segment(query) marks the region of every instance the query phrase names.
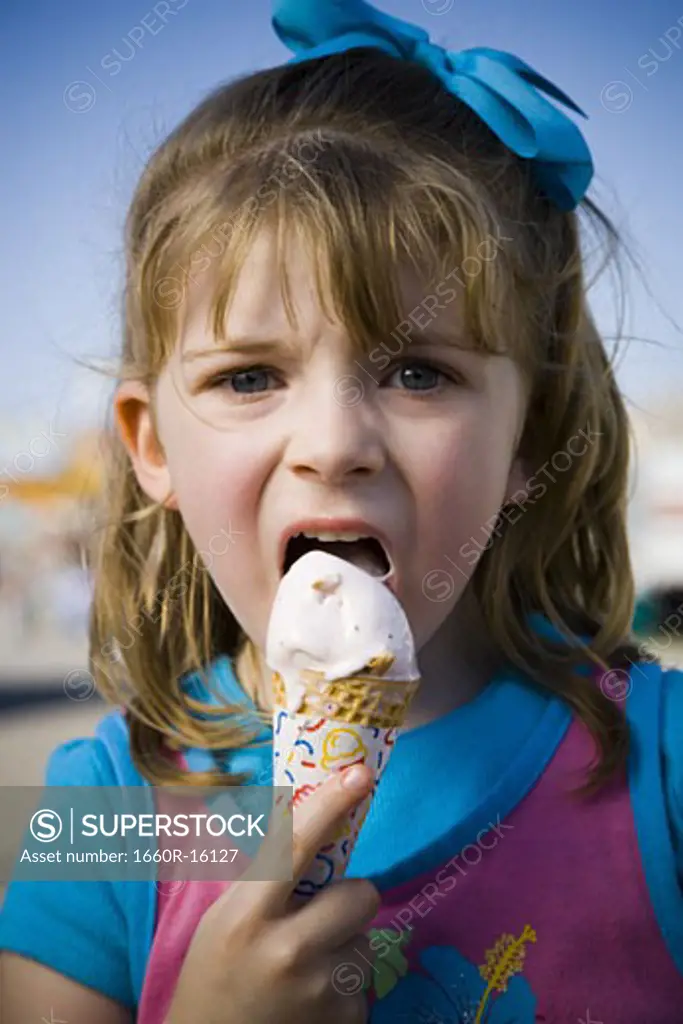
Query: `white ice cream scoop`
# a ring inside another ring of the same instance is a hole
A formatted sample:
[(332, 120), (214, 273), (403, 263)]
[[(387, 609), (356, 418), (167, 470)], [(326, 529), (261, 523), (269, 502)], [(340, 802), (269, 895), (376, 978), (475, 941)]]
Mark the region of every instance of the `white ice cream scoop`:
[(321, 672), (325, 680), (335, 680), (361, 673), (367, 666), (380, 665), (382, 678), (409, 681), (419, 679), (412, 632), (401, 604), (387, 586), (354, 564), (322, 550), (313, 550), (300, 557), (282, 578), (271, 612), (266, 643), (266, 660), (270, 668), (281, 676), (286, 690), (288, 710), (295, 714), (303, 701), (304, 688), (300, 675), (301, 669)]

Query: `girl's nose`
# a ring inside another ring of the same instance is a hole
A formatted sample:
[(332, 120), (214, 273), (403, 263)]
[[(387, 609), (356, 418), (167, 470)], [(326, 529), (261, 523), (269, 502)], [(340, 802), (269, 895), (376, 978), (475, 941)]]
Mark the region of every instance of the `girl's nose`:
[(365, 401), (361, 400), (353, 404), (335, 389), (330, 389), (324, 397), (308, 405), (305, 401), (298, 411), (296, 428), (292, 430), (284, 459), (288, 469), (299, 475), (308, 475), (330, 485), (339, 484), (350, 476), (368, 476), (379, 473), (385, 464), (386, 456), (379, 416)]

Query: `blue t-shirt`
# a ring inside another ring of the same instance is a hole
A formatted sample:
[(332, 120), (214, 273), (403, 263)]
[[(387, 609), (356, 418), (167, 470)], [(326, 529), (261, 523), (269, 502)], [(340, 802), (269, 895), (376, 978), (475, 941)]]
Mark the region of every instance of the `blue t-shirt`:
[[(401, 733), (349, 863), (348, 876), (371, 878), (382, 891), (414, 877), (442, 851), (439, 845), (447, 835), (450, 848), (442, 850), (445, 859), (453, 855), (454, 836), (462, 823), (462, 844), (471, 840), (466, 827), (470, 810), (497, 787), (496, 802), (503, 818), (528, 792), (554, 754), (571, 721), (571, 711), (561, 699), (534, 686), (514, 670), (495, 677), (475, 699), (432, 722)], [(0, 920), (0, 946), (35, 960), (134, 1009), (138, 1003), (153, 936), (156, 893), (153, 882), (14, 882), (9, 886)], [(648, 795), (642, 788), (634, 807), (639, 837), (647, 834), (648, 842), (641, 850), (654, 909), (680, 905), (683, 888), (683, 745), (680, 740), (683, 717), (683, 672), (647, 666), (632, 669), (633, 688), (640, 686), (638, 700), (651, 688), (662, 686), (664, 714), (660, 744), (670, 834), (654, 836), (648, 818)], [(47, 785), (147, 785), (131, 763), (125, 719), (116, 710), (101, 720), (94, 738), (72, 740), (56, 749), (48, 764)], [(226, 766), (232, 771), (250, 773), (251, 784), (271, 785), (271, 731), (264, 728), (252, 747), (232, 752)], [(676, 893), (661, 892), (656, 867), (658, 848), (674, 845), (682, 888)], [(220, 659), (212, 668), (217, 687), (230, 701), (250, 704), (238, 683), (228, 659)], [(196, 749), (187, 755), (192, 770), (210, 767), (210, 754)], [(208, 697), (199, 680), (191, 676), (184, 685), (196, 696)], [(683, 971), (683, 949), (670, 951)], [(629, 721), (637, 734), (638, 714)], [(389, 822), (386, 807), (392, 808)]]

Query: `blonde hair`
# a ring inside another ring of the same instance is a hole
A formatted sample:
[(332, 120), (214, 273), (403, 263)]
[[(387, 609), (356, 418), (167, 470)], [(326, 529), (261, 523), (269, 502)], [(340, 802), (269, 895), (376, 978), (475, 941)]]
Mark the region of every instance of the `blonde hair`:
[[(362, 50), (260, 72), (219, 88), (201, 103), (154, 153), (142, 175), (129, 211), (126, 232), (125, 334), (118, 379), (139, 379), (151, 388), (175, 344), (188, 283), (208, 274), (213, 286), (214, 327), (219, 337), (239, 270), (257, 232), (268, 224), (276, 233), (283, 297), (291, 314), (285, 255), (286, 240), (295, 231), (313, 253), (321, 305), (344, 324), (362, 352), (368, 353), (403, 320), (396, 280), (407, 264), (434, 281), (457, 280), (470, 342), (483, 351), (512, 355), (529, 381), (530, 400), (519, 452), (530, 467), (547, 466), (581, 430), (591, 443), (556, 475), (541, 500), (519, 500), (525, 511), (514, 524), (502, 514), (492, 545), (482, 554), (471, 583), (491, 636), (503, 655), (536, 683), (561, 695), (591, 731), (599, 751), (585, 789), (594, 791), (625, 765), (629, 735), (622, 711), (579, 669), (587, 663), (601, 673), (638, 657), (630, 636), (634, 591), (625, 526), (630, 427), (609, 359), (588, 312), (578, 213), (560, 212), (537, 192), (528, 162), (518, 159), (425, 68), (372, 50)], [(207, 670), (219, 656), (233, 658), (238, 677), (265, 721), (270, 717), (259, 692), (263, 662), (220, 597), (176, 511), (148, 502), (121, 442), (112, 430), (107, 456), (108, 486), (103, 503), (111, 525), (96, 535), (93, 556), (96, 585), (90, 633), (91, 666), (101, 693), (127, 709), (134, 763), (152, 783), (239, 784), (245, 777), (214, 773), (189, 776), (168, 758), (164, 744), (230, 751), (255, 736), (231, 717), (233, 705), (208, 706), (185, 693), (180, 680), (192, 671), (208, 682)], [(586, 199), (580, 213), (606, 243), (611, 257), (618, 240), (610, 222)], [(530, 629), (528, 615), (540, 612), (573, 643), (560, 643)], [(122, 640), (133, 622), (137, 637), (127, 646)]]

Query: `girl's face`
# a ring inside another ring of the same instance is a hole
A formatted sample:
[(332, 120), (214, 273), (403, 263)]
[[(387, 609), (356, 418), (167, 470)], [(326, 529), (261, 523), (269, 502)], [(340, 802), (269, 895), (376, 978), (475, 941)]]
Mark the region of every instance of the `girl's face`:
[[(283, 539), (303, 521), (320, 520), (310, 529), (323, 531), (327, 520), (365, 521), (347, 524), (354, 534), (376, 534), (384, 540), (394, 571), (390, 582), (405, 609), (420, 649), (456, 606), (496, 521), (501, 504), (523, 483), (514, 448), (524, 420), (524, 385), (515, 364), (505, 357), (488, 357), (450, 345), (460, 332), (459, 297), (435, 307), (434, 289), (413, 278), (404, 282), (405, 323), (366, 357), (356, 355), (342, 324), (327, 321), (316, 298), (313, 269), (304, 249), (292, 245), (287, 265), (299, 330), (289, 327), (279, 287), (274, 247), (265, 231), (258, 237), (242, 271), (226, 324), (231, 349), (221, 348), (207, 321), (209, 295), (196, 292), (180, 342), (157, 382), (155, 410), (160, 448), (155, 442), (149, 398), (140, 385), (122, 384), (117, 395), (117, 416), (141, 485), (150, 497), (179, 510), (189, 534), (232, 613), (255, 644), (264, 651), (269, 612), (282, 574)], [(338, 521), (327, 529), (345, 530)]]

